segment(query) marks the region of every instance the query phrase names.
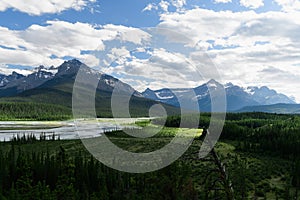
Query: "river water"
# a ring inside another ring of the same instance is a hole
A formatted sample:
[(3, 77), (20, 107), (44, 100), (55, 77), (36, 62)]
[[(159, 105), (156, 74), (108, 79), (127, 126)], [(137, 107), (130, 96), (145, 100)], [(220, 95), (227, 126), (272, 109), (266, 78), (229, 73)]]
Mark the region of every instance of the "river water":
[(116, 130), (120, 130), (125, 127), (133, 127), (134, 122), (138, 120), (143, 120), (146, 118), (126, 119), (122, 118), (118, 119), (105, 119), (101, 118), (96, 120), (87, 120), (65, 121), (46, 122), (36, 121), (0, 121), (0, 141), (10, 141), (13, 137), (34, 134), (38, 140), (41, 134), (43, 134), (47, 137), (52, 138), (53, 133), (56, 137), (64, 140), (69, 139), (75, 139), (86, 138), (99, 137), (102, 133), (111, 131)]

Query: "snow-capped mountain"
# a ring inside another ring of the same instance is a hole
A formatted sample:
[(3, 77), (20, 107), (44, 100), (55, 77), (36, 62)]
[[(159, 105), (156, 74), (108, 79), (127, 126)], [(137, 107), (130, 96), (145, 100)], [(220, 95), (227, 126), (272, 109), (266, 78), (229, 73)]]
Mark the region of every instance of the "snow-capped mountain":
[(98, 79), (99, 80), (97, 89), (104, 91), (111, 92), (115, 89), (116, 84), (119, 83), (117, 89), (119, 93), (133, 94), (136, 96), (142, 96), (141, 94), (134, 89), (129, 85), (120, 81), (120, 80), (111, 76), (92, 69), (83, 63), (75, 59), (67, 61), (66, 61), (61, 65), (57, 68), (57, 73), (53, 79), (55, 80), (63, 77), (65, 79), (71, 79), (75, 80), (75, 78), (80, 68), (82, 70), (87, 77), (87, 79), (92, 77), (90, 76), (92, 76)]
[(19, 74), (16, 72), (12, 72), (12, 74), (7, 76), (7, 75), (0, 74), (0, 87), (4, 87), (11, 82), (15, 81), (24, 77), (24, 75), (20, 74)]
[(47, 68), (42, 65), (34, 69), (32, 73), (26, 76), (21, 75), (14, 72), (10, 76), (0, 75), (0, 97), (9, 96), (13, 96), (32, 89), (39, 88), (49, 88), (53, 87), (59, 83), (65, 82), (74, 83), (78, 70), (81, 68), (87, 76), (95, 76), (99, 81), (98, 85), (98, 89), (105, 91), (112, 92), (117, 82), (118, 82), (118, 92), (132, 93), (136, 96), (143, 96), (129, 85), (120, 81), (113, 77), (99, 72), (92, 69), (86, 65), (75, 59), (66, 61), (59, 66)]
[(4, 78), (0, 83), (4, 83), (5, 84), (0, 84), (0, 96), (10, 96), (31, 89), (35, 88), (46, 82), (54, 77), (57, 70), (49, 69), (48, 69), (43, 66), (38, 66), (40, 67), (35, 68), (32, 73), (26, 76), (14, 72), (10, 75), (5, 77)]
[(293, 104), (295, 103), (293, 99), (290, 98), (283, 94), (278, 93), (274, 90), (267, 88), (269, 87), (263, 86), (261, 87), (248, 87), (244, 90), (249, 93), (250, 93), (254, 100), (258, 102), (263, 105), (277, 104), (280, 103), (289, 104)]
[(222, 85), (214, 80), (210, 80), (209, 82), (198, 87), (194, 88), (183, 88), (165, 89), (167, 88), (156, 90), (154, 91), (148, 88), (143, 92), (141, 93), (145, 96), (144, 97), (148, 98), (168, 104), (179, 107), (179, 106), (188, 109), (194, 109), (195, 104), (192, 103), (198, 101), (198, 103), (201, 111), (209, 111), (210, 109), (211, 102), (209, 90), (209, 88), (211, 92), (219, 87), (223, 87)]
[[(240, 109), (246, 106), (265, 105), (275, 104), (279, 103), (292, 104), (296, 103), (290, 98), (283, 94), (278, 93), (274, 90), (270, 89), (266, 86), (260, 87), (249, 87), (245, 88), (229, 83), (223, 86), (223, 85), (212, 79), (206, 83), (199, 86), (195, 88), (171, 89), (162, 89), (154, 91), (148, 88), (142, 94), (146, 97), (151, 99), (169, 104), (176, 106), (180, 105), (178, 99), (181, 99), (182, 106), (186, 108), (190, 108), (189, 105), (194, 101), (198, 101), (199, 106), (201, 111), (211, 111), (211, 105), (210, 92), (220, 88), (224, 87), (226, 93), (227, 105), (227, 110), (232, 111)], [(218, 98), (218, 96), (215, 97)]]

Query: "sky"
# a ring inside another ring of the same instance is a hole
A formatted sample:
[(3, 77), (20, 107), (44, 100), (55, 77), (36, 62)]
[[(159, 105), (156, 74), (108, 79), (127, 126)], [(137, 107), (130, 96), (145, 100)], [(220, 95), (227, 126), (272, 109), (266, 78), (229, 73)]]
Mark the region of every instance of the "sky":
[(294, 98), (300, 103), (300, 0), (161, 0), (63, 0), (26, 0), (0, 0), (0, 73), (9, 74), (13, 71), (26, 74), (39, 65), (50, 66), (58, 66), (65, 60), (76, 58), (95, 69), (115, 76), (140, 91), (148, 88), (155, 89), (169, 87), (195, 87), (212, 78), (224, 84), (229, 82), (246, 87), (251, 86), (267, 86)]

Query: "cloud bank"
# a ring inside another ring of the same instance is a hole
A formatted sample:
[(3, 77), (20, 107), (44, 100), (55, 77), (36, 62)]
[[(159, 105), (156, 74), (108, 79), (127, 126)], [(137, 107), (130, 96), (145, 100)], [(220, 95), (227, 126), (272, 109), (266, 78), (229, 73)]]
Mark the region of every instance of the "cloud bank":
[(41, 15), (47, 13), (59, 13), (65, 10), (72, 9), (79, 11), (80, 10), (84, 8), (88, 3), (92, 3), (96, 1), (94, 0), (44, 0), (40, 1), (36, 0), (1, 0), (0, 3), (0, 11), (4, 11), (8, 9), (11, 9), (26, 13), (30, 15)]

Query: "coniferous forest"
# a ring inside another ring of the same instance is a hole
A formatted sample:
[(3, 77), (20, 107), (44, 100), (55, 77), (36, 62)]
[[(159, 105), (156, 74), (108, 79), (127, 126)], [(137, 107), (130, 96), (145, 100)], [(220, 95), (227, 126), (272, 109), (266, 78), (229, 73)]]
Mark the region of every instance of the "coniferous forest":
[[(1, 199), (171, 199), (286, 199), (300, 199), (300, 116), (292, 115), (257, 113), (228, 113), (223, 131), (220, 139), (209, 155), (202, 159), (197, 156), (203, 139), (206, 133), (210, 117), (210, 113), (202, 113), (200, 119), (199, 128), (203, 129), (202, 135), (197, 137), (183, 156), (171, 165), (158, 171), (141, 174), (132, 174), (118, 171), (105, 166), (93, 158), (85, 149), (80, 140), (63, 140), (28, 137), (18, 137), (6, 142), (1, 142), (0, 149), (0, 189)], [(134, 152), (148, 152), (169, 142), (180, 122), (180, 116), (168, 117), (165, 128), (157, 135), (147, 139), (130, 137), (121, 131), (106, 133), (112, 142), (124, 149)], [(160, 123), (160, 119), (152, 120), (153, 124)], [(192, 120), (194, 116), (190, 115), (185, 118)], [(140, 124), (146, 126), (147, 122)]]
[(0, 119), (1, 121), (16, 120), (35, 120), (39, 121), (44, 120), (42, 121), (50, 120), (48, 121), (55, 120), (63, 120), (70, 119), (71, 117), (71, 109), (67, 108), (68, 107), (52, 104), (39, 103), (27, 102), (0, 102)]

